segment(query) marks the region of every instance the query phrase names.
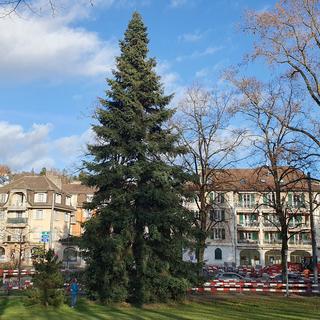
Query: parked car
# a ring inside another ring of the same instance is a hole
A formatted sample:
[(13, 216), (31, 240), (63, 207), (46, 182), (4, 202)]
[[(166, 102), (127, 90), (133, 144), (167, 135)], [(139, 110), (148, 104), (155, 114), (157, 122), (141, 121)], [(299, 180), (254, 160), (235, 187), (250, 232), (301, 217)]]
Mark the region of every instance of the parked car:
[[(308, 278), (306, 278), (301, 275), (297, 273), (288, 273), (288, 279), (289, 283), (293, 283), (301, 281), (307, 282), (311, 282), (312, 281)], [(269, 278), (271, 281), (282, 282), (282, 274), (279, 274)]]
[(215, 279), (220, 280), (228, 280), (243, 281), (247, 281), (251, 280), (239, 274), (232, 272), (221, 272), (223, 273), (218, 273), (215, 278)]

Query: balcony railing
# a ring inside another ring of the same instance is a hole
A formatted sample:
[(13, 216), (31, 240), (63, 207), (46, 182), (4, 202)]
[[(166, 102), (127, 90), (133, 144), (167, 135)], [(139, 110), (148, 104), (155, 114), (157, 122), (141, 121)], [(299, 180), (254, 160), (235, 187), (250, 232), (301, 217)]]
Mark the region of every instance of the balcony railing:
[(243, 227), (259, 227), (259, 222), (257, 221), (245, 221), (240, 223), (239, 222), (238, 226)]
[(273, 223), (269, 221), (264, 221), (263, 224), (264, 227), (272, 227), (277, 228), (275, 227), (280, 227), (280, 222), (276, 222), (276, 221)]
[(8, 218), (7, 221), (8, 224), (27, 224), (28, 220), (28, 218), (24, 218), (20, 217), (22, 218), (18, 217), (20, 218)]
[(282, 240), (280, 239), (270, 239), (268, 240), (264, 240), (264, 244), (281, 244), (282, 242)]
[(290, 238), (289, 243), (291, 245), (311, 245), (312, 243), (312, 241), (310, 240), (291, 240)]
[(256, 207), (257, 206), (256, 203), (241, 202), (237, 202), (236, 205), (236, 207), (241, 208), (245, 208), (252, 209)]
[(238, 239), (238, 243), (241, 244), (258, 244), (259, 242), (259, 240), (247, 239)]
[(305, 224), (307, 223), (300, 222), (300, 223), (298, 222), (296, 223), (290, 223), (288, 224), (289, 228), (310, 228), (310, 227), (309, 223)]
[(26, 204), (27, 206), (26, 202), (10, 202), (8, 206), (8, 210), (22, 210), (20, 211), (26, 210)]

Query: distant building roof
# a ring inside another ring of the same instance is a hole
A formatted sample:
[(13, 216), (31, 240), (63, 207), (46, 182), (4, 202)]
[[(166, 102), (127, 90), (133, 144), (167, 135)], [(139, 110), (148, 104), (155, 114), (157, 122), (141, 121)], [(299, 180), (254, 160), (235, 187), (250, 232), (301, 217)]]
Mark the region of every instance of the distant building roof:
[[(275, 190), (274, 179), (269, 169), (264, 167), (250, 169), (246, 168), (217, 170), (211, 170), (210, 175), (211, 185), (210, 183), (207, 190), (228, 191), (253, 191), (266, 192)], [(308, 187), (307, 176), (300, 170), (288, 167), (280, 167), (278, 171), (279, 175), (279, 181), (281, 181), (281, 187), (283, 191), (307, 191)], [(312, 191), (320, 191), (320, 183), (312, 182)], [(196, 184), (192, 188), (197, 189)]]
[(59, 192), (63, 191), (57, 187), (52, 181), (45, 176), (23, 176), (17, 179), (16, 179), (2, 187), (0, 187), (0, 192), (7, 192), (13, 189), (27, 189), (36, 191), (40, 191), (53, 190)]

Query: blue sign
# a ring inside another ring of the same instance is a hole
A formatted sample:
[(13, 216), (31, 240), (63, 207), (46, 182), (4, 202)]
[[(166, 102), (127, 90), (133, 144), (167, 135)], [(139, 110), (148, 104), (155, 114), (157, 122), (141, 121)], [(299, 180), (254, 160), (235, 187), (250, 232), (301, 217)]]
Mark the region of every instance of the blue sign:
[(41, 242), (45, 243), (49, 242), (50, 232), (48, 231), (44, 231), (42, 232), (41, 233)]

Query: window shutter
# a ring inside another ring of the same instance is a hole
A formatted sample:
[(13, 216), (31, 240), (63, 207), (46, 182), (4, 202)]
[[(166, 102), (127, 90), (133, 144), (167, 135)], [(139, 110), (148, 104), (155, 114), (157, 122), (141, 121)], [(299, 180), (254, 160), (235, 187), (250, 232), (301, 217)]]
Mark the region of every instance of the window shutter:
[(214, 219), (214, 210), (211, 210), (210, 213), (210, 220), (213, 221)]
[(269, 234), (270, 233), (266, 232), (264, 234), (264, 240), (267, 241), (269, 240)]
[(244, 240), (244, 233), (242, 232), (239, 233), (240, 239), (240, 240)]
[(239, 198), (238, 196), (240, 206), (244, 205), (243, 204), (243, 198), (242, 194), (239, 194)]
[(254, 240), (258, 240), (258, 233), (257, 232), (253, 232), (252, 235), (252, 239)]
[(221, 203), (224, 203), (225, 201), (225, 193), (221, 193), (220, 197), (221, 201)]
[(292, 207), (293, 196), (292, 193), (288, 193), (288, 206), (291, 207)]
[(223, 230), (221, 231), (221, 235), (223, 240), (225, 239), (225, 229), (224, 228), (220, 230)]
[(253, 207), (255, 204), (255, 194), (251, 194), (250, 199), (250, 203)]
[(244, 220), (244, 215), (242, 214), (240, 214), (240, 224), (243, 224)]
[(221, 210), (221, 221), (225, 221), (225, 210)]
[(268, 199), (267, 194), (263, 194), (263, 204), (266, 205), (268, 204)]

